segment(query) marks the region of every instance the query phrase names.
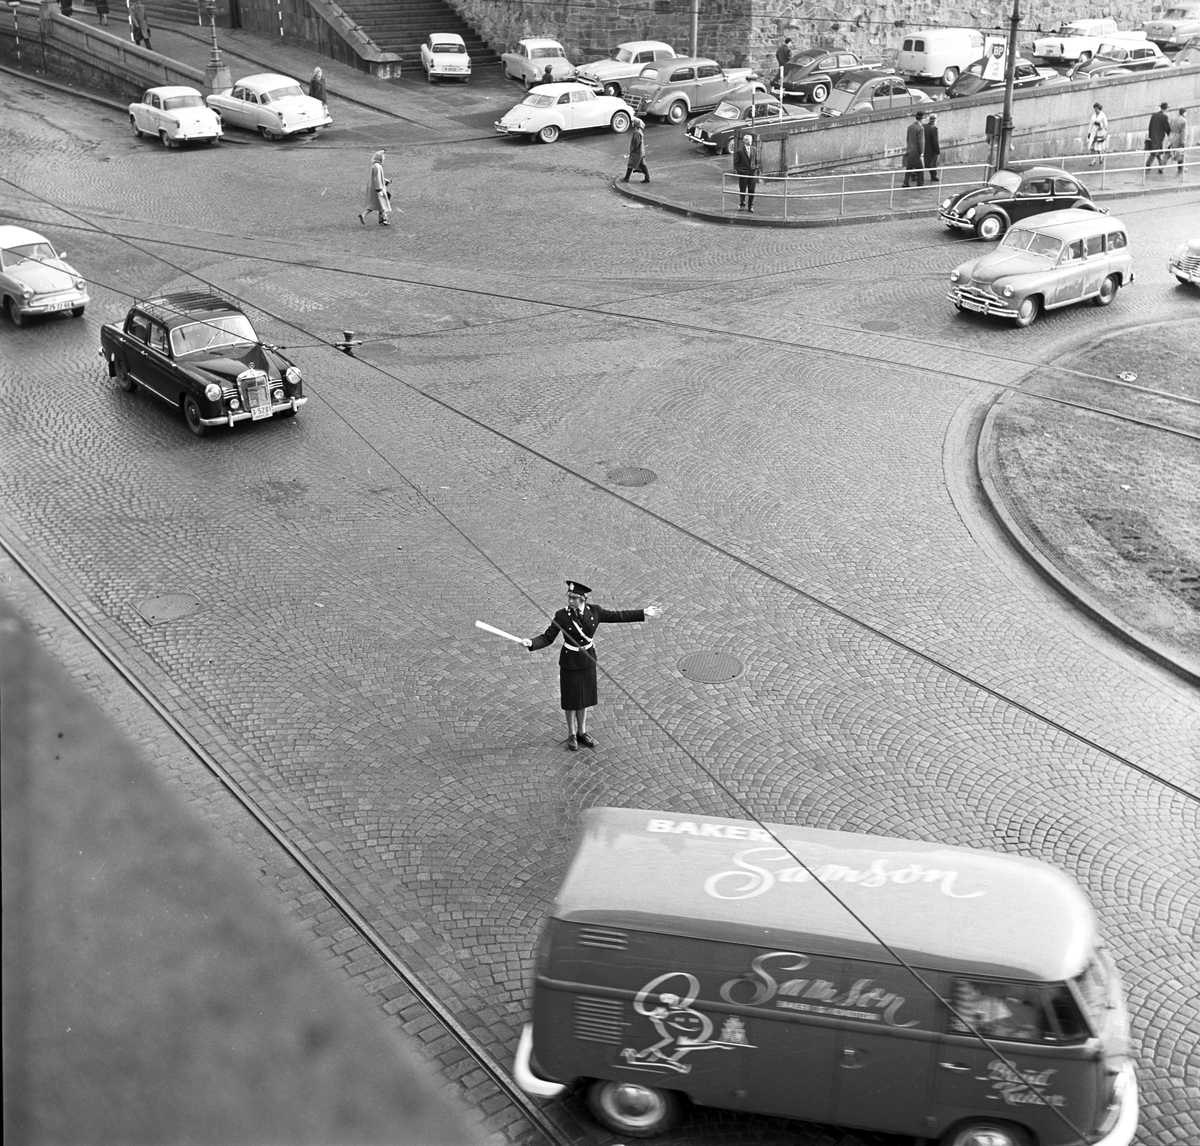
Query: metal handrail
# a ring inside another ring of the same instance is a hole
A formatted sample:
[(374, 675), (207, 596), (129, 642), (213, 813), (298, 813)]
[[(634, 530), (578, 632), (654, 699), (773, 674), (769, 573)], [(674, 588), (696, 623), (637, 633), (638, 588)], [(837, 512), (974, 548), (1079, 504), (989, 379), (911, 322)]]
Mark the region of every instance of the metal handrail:
[[(912, 197), (908, 193), (927, 192), (930, 186), (947, 191), (975, 187), (985, 180), (991, 167), (987, 162), (938, 166), (938, 182), (914, 188), (896, 184), (906, 173), (904, 169), (883, 169), (878, 171), (835, 174), (757, 175), (754, 198), (783, 201), (783, 218), (788, 218), (789, 206), (808, 201), (838, 202), (837, 216), (845, 216), (847, 200), (854, 202), (857, 197), (887, 195), (889, 210), (895, 209), (896, 195)], [(1106, 190), (1110, 177), (1139, 170), (1142, 186), (1148, 181), (1150, 156), (1145, 150), (1095, 154), (1087, 152), (1017, 161), (1026, 164), (1044, 164), (1070, 170), (1069, 163), (1076, 163), (1076, 173), (1085, 175), (1090, 167), (1098, 166), (1099, 190)], [(1200, 146), (1186, 146), (1181, 149), (1162, 148), (1168, 167), (1185, 169), (1200, 166)], [(720, 210), (726, 211), (726, 196), (739, 194), (737, 172), (723, 172)], [(816, 184), (836, 182), (834, 190), (808, 190)], [(877, 186), (857, 187), (855, 182), (873, 180)], [(1155, 164), (1158, 170), (1164, 170), (1163, 164)], [(931, 169), (921, 169), (923, 176)]]

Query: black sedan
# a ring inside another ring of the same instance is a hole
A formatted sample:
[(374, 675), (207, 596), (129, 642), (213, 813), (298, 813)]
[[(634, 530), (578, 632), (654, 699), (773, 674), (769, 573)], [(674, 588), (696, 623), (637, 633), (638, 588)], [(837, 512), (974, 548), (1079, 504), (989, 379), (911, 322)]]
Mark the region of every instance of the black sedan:
[(704, 149), (710, 155), (720, 153), (731, 154), (736, 144), (738, 128), (786, 124), (816, 120), (818, 116), (816, 110), (786, 107), (774, 98), (747, 88), (724, 99), (714, 111), (690, 121), (686, 130), (687, 138)]
[(1060, 168), (1042, 165), (1015, 165), (997, 171), (986, 184), (946, 199), (941, 204), (938, 217), (948, 228), (973, 231), (977, 237), (990, 241), (998, 240), (1012, 224), (1037, 214), (1070, 208), (1104, 210), (1095, 204), (1088, 189), (1074, 175)]
[(1171, 67), (1172, 63), (1155, 44), (1148, 42), (1132, 42), (1122, 45), (1108, 43), (1102, 44), (1098, 53), (1087, 61), (1081, 61), (1071, 68), (1068, 74), (1073, 81), (1088, 81), (1110, 76), (1128, 74)]
[[(1005, 85), (1004, 78), (986, 80), (983, 75), (985, 60), (981, 59), (969, 65), (947, 91), (948, 98), (963, 98), (991, 91), (1002, 93)], [(1058, 77), (1058, 73), (1052, 68), (1042, 68), (1025, 59), (1018, 59), (1014, 68), (1014, 89), (1020, 90), (1041, 85), (1050, 77)]]
[(849, 71), (870, 67), (885, 71), (890, 70), (861, 60), (855, 53), (842, 50), (836, 51), (820, 48), (811, 48), (799, 52), (791, 58), (783, 70), (782, 80), (783, 96), (796, 98), (818, 104), (823, 103), (839, 79)]

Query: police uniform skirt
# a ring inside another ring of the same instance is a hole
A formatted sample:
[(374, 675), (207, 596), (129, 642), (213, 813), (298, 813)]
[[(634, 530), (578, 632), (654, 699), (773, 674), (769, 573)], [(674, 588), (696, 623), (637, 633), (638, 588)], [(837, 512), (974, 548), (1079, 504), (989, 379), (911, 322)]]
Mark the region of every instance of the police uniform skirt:
[(560, 678), (561, 708), (565, 711), (578, 710), (597, 705), (597, 671), (594, 659), (582, 670), (567, 669), (560, 665)]

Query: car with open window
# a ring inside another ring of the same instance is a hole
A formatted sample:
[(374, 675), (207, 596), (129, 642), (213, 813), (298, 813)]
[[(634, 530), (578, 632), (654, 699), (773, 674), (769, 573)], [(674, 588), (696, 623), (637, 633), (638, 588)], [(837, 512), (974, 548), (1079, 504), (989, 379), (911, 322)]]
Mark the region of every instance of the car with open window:
[(834, 117), (927, 104), (933, 101), (924, 91), (909, 86), (902, 76), (873, 69), (863, 69), (846, 73), (835, 85), (828, 98), (820, 107), (821, 117)]
[(258, 133), (268, 140), (278, 140), (301, 133), (315, 134), (318, 129), (331, 125), (332, 120), (324, 103), (306, 94), (297, 80), (280, 74), (264, 73), (245, 77), (237, 81), (232, 88), (208, 96), (205, 101), (220, 117), (223, 124), (234, 126)]
[(275, 418), (291, 418), (305, 401), (301, 371), (275, 347), (260, 341), (244, 311), (228, 299), (203, 291), (181, 291), (134, 303), (121, 324), (111, 323), (102, 326), (100, 355), (105, 359), (110, 377), (127, 393), (143, 389), (181, 412), (191, 433), (201, 437), (212, 428)]
[(523, 137), (547, 144), (554, 143), (565, 132), (602, 128), (621, 134), (629, 130), (633, 116), (631, 108), (621, 99), (598, 94), (586, 84), (575, 82), (542, 84), (532, 89), (522, 102), (510, 109), (494, 126), (497, 133)]
[(129, 105), (129, 120), (135, 136), (147, 135), (159, 140), (164, 147), (170, 148), (193, 142), (216, 143), (223, 135), (221, 120), (217, 113), (207, 106), (200, 92), (188, 86), (163, 86), (147, 89), (140, 100)]
[(471, 75), (471, 61), (462, 36), (452, 33), (432, 33), (427, 36), (420, 49), (421, 63), (429, 82), (446, 78), (469, 82)]
[(57, 251), (52, 243), (41, 234), (20, 226), (0, 225), (0, 303), (14, 326), (21, 327), (31, 318), (64, 312), (76, 317), (83, 315), (89, 299), (86, 281), (65, 260), (65, 253)]
[(504, 77), (521, 82), (526, 89), (545, 82), (547, 67), (552, 82), (563, 82), (575, 79), (575, 69), (568, 59), (564, 47), (557, 40), (546, 38), (527, 38), (519, 41), (513, 50), (502, 54), (501, 59)]
[(1030, 326), (1042, 312), (1089, 300), (1101, 307), (1111, 304), (1120, 288), (1135, 280), (1126, 226), (1119, 219), (1078, 209), (1056, 211), (1031, 218), (1010, 228), (997, 249), (957, 267), (951, 274), (948, 297), (959, 311), (969, 311), (1013, 320), (1018, 327)]
[(627, 85), (625, 98), (638, 114), (663, 119), (673, 124), (680, 124), (693, 115), (715, 108), (732, 94), (748, 87), (766, 93), (767, 87), (749, 67), (725, 68), (710, 58), (682, 57), (645, 66), (637, 77)]
[(887, 72), (893, 70), (862, 58), (854, 52), (839, 49), (811, 48), (802, 50), (791, 57), (783, 69), (781, 84), (773, 88), (777, 92), (782, 85), (783, 96), (818, 104), (824, 103), (836, 83), (848, 72), (871, 68), (877, 71)]
[(674, 59), (677, 54), (670, 45), (659, 41), (641, 40), (619, 44), (607, 58), (582, 65), (577, 71), (576, 79), (587, 84), (604, 95), (620, 97), (624, 94), (624, 86), (639, 75), (644, 66), (658, 61)]
[(1016, 164), (996, 171), (985, 184), (959, 193), (943, 200), (938, 213), (939, 220), (950, 229), (973, 231), (978, 238), (988, 241), (999, 239), (1011, 225), (1035, 215), (1072, 208), (1102, 212), (1079, 177), (1061, 168), (1045, 165)]
[(777, 98), (745, 88), (722, 101), (714, 111), (689, 121), (686, 130), (687, 138), (711, 156), (718, 153), (731, 154), (735, 147), (739, 129), (750, 129), (756, 126), (783, 125), (818, 119), (815, 109), (790, 107), (782, 104)]

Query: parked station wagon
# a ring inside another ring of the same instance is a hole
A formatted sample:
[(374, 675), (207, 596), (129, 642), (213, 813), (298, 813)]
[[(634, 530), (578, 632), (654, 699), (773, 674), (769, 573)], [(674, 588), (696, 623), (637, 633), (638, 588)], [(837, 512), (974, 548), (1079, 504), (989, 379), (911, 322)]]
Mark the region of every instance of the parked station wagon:
[(1043, 165), (1016, 165), (996, 171), (985, 185), (962, 192), (942, 201), (938, 218), (948, 228), (973, 231), (977, 237), (989, 241), (997, 240), (1012, 224), (1038, 214), (1070, 208), (1104, 210), (1094, 205), (1089, 191), (1076, 176), (1060, 168)]
[(1010, 229), (996, 250), (959, 266), (950, 275), (951, 287), (948, 296), (957, 309), (1012, 319), (1019, 328), (1031, 325), (1041, 312), (1091, 299), (1096, 306), (1108, 306), (1121, 288), (1134, 280), (1127, 229), (1119, 219), (1082, 210), (1062, 210), (1035, 217)]
[(921, 90), (909, 87), (902, 77), (872, 69), (848, 72), (839, 80), (820, 109), (821, 116), (832, 117), (931, 103), (930, 97)]
[(750, 68), (723, 68), (713, 60), (705, 58), (679, 58), (645, 66), (638, 77), (627, 85), (625, 98), (640, 114), (664, 118), (674, 124), (682, 123), (691, 115), (714, 108), (730, 95), (749, 86), (765, 94), (767, 87)]

